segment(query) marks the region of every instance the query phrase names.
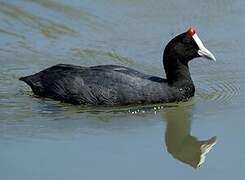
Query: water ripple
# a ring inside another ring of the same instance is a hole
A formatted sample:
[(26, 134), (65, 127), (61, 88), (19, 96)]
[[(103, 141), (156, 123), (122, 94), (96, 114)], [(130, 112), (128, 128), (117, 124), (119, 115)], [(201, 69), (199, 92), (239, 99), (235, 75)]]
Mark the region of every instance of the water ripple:
[(198, 88), (197, 95), (200, 98), (209, 101), (213, 101), (219, 104), (228, 104), (234, 99), (232, 98), (238, 97), (240, 93), (240, 89), (239, 85), (235, 82), (223, 80), (219, 80), (215, 81), (206, 80), (206, 82), (202, 82), (206, 88)]
[[(74, 30), (67, 26), (63, 24), (38, 16), (34, 15), (31, 13), (27, 11), (22, 8), (10, 3), (4, 2), (0, 2), (0, 13), (4, 15), (9, 19), (10, 18), (17, 21), (22, 23), (27, 26), (31, 26), (31, 27), (40, 31), (40, 33), (49, 38), (51, 38), (56, 39), (62, 35), (67, 34), (74, 34), (75, 32)], [(10, 33), (13, 34), (13, 33), (14, 32)]]

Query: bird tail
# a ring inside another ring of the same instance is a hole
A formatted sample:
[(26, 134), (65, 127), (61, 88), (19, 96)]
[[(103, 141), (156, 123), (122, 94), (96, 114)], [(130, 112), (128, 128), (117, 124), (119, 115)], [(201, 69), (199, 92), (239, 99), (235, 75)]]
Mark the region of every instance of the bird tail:
[(31, 76), (21, 77), (19, 79), (20, 81), (24, 81), (27, 85), (29, 85), (34, 93), (34, 94), (42, 96), (43, 92), (44, 92), (44, 88), (43, 87), (39, 80), (39, 76), (37, 75), (29, 75)]
[(20, 77), (19, 80), (24, 82), (30, 86), (34, 85), (33, 84), (31, 80), (30, 76), (25, 76), (27, 77)]
[(26, 77), (20, 77), (19, 79), (20, 81), (24, 81), (25, 82)]

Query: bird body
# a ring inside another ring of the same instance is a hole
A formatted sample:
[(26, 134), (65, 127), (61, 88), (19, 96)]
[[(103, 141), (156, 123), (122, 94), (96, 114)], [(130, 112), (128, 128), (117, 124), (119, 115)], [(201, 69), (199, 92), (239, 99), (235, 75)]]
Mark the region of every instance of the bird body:
[[(98, 104), (113, 105), (139, 104), (158, 103), (166, 103), (168, 102), (184, 100), (194, 95), (194, 89), (190, 89), (189, 95), (185, 97), (185, 89), (178, 87), (168, 86), (166, 79), (161, 78), (144, 74), (127, 67), (114, 65), (106, 65), (87, 67), (76, 66), (67, 64), (58, 64), (33, 75), (22, 78), (20, 79), (24, 81), (31, 87), (34, 93), (40, 96), (48, 97), (66, 102), (69, 102), (73, 104), (93, 104), (100, 105)], [(177, 96), (179, 92), (183, 92)]]

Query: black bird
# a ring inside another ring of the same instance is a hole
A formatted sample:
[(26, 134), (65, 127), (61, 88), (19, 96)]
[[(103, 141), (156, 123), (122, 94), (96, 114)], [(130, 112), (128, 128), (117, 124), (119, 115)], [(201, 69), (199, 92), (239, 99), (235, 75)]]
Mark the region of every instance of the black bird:
[(88, 67), (84, 67), (66, 64), (59, 64), (46, 69), (33, 75), (19, 78), (28, 84), (36, 95), (50, 98), (73, 104), (102, 105), (121, 105), (138, 104), (163, 103), (185, 101), (194, 96), (195, 88), (190, 75), (188, 64), (190, 60), (199, 57), (203, 57), (215, 61), (214, 55), (206, 49), (193, 28), (189, 28), (188, 31), (181, 34), (172, 39), (167, 45), (163, 54), (163, 63), (166, 74), (166, 79), (145, 74), (127, 67), (115, 65), (103, 65)]

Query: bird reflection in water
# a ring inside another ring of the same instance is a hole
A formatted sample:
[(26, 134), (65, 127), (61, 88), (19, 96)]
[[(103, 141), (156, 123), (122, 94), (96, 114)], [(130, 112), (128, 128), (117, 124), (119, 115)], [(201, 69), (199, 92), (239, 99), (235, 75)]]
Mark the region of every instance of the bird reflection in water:
[(191, 166), (197, 168), (201, 166), (204, 162), (207, 154), (213, 147), (216, 143), (216, 136), (212, 137), (206, 140), (199, 140), (195, 137), (191, 135), (192, 110), (192, 107), (188, 106), (179, 106), (181, 107), (167, 108), (165, 110), (165, 117), (167, 123), (166, 127), (165, 136), (165, 141), (167, 150), (174, 158)]

